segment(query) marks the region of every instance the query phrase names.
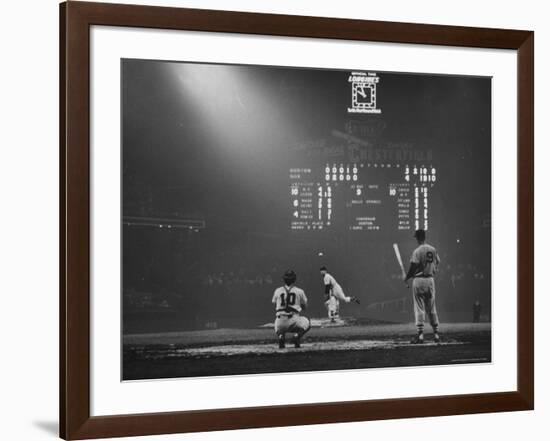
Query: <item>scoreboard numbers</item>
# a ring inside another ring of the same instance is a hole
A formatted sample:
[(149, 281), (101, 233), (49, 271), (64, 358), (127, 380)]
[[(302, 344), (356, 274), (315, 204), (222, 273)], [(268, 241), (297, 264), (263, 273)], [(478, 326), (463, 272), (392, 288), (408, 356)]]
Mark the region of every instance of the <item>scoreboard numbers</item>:
[(436, 185), (436, 167), (429, 163), (386, 161), (376, 162), (324, 163), (317, 166), (297, 167), (290, 169), (290, 203), (291, 213), (290, 226), (292, 230), (303, 231), (311, 230), (318, 231), (328, 229), (332, 231), (378, 231), (383, 230), (387, 232), (415, 230), (421, 228), (428, 230), (430, 205), (429, 199)]

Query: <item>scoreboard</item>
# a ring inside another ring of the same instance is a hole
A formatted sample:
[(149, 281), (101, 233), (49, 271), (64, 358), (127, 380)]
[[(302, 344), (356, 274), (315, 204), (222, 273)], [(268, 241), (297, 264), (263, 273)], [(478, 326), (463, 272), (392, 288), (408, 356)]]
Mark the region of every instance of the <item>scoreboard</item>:
[(325, 230), (342, 231), (405, 231), (419, 229), (429, 230), (430, 212), (430, 197), (437, 188), (437, 169), (433, 164), (417, 162), (404, 163), (392, 161), (393, 162), (362, 162), (344, 163), (328, 162), (323, 166), (290, 168), (289, 172), (290, 186), (289, 190), (290, 210), (290, 229), (297, 231), (321, 231)]

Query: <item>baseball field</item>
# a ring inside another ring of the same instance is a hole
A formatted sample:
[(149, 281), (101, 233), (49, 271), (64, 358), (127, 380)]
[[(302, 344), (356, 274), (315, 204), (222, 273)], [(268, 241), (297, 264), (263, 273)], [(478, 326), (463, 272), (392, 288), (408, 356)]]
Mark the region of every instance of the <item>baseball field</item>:
[(304, 338), (301, 347), (297, 349), (289, 342), (284, 350), (278, 348), (274, 332), (269, 326), (250, 329), (225, 329), (125, 335), (123, 339), (123, 380), (187, 377), (195, 377), (283, 372), (293, 372), (413, 366), (441, 365), (491, 362), (491, 323), (464, 323), (442, 324), (440, 330), (442, 340), (440, 344), (433, 343), (430, 329), (426, 329), (424, 345), (411, 345), (410, 340), (415, 331), (413, 324), (357, 324), (338, 326), (314, 320), (312, 328)]

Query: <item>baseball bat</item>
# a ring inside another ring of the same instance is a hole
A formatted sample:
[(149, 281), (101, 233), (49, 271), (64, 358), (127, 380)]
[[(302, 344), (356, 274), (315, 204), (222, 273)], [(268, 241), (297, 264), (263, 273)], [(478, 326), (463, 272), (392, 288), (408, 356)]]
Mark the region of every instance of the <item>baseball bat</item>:
[(394, 251), (401, 270), (402, 272), (403, 280), (406, 276), (406, 275), (403, 263), (399, 249), (397, 243), (394, 243), (393, 246)]

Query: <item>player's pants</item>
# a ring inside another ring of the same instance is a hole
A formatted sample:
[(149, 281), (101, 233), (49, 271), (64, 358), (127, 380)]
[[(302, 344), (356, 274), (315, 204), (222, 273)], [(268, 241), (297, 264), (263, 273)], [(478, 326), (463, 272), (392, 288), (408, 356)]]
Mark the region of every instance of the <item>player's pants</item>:
[(334, 296), (330, 296), (328, 300), (325, 303), (328, 313), (328, 317), (331, 319), (337, 318), (339, 315), (339, 303), (338, 299)]
[(341, 287), (342, 286), (336, 285), (332, 287), (332, 293), (337, 299), (342, 301), (346, 303), (350, 303), (351, 299), (351, 297), (346, 296), (343, 291)]
[(418, 277), (413, 280), (412, 286), (415, 318), (416, 325), (419, 331), (422, 331), (426, 317), (426, 315), (432, 327), (436, 330), (439, 323), (435, 302), (435, 284), (433, 278), (422, 278)]
[(275, 331), (277, 335), (283, 335), (288, 332), (291, 333), (296, 333), (302, 335), (306, 333), (310, 328), (311, 326), (310, 320), (307, 317), (296, 314), (289, 314), (281, 313), (276, 315), (275, 326)]

